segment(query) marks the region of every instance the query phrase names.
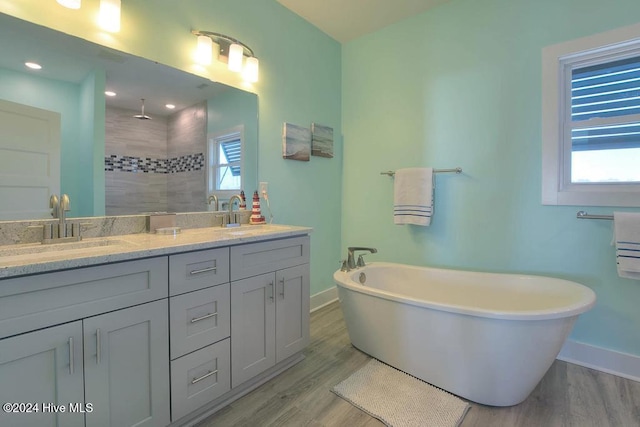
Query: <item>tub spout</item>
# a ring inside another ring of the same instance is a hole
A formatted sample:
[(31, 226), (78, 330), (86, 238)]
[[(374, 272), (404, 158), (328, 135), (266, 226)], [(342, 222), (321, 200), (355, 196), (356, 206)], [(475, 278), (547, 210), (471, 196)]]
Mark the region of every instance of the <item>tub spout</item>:
[[(348, 254), (347, 265), (349, 269), (353, 269), (356, 268), (356, 262), (354, 256), (354, 252), (357, 251), (367, 251), (371, 253), (377, 253), (377, 249), (376, 248), (364, 247), (348, 247)], [(361, 263), (364, 265), (364, 262)]]

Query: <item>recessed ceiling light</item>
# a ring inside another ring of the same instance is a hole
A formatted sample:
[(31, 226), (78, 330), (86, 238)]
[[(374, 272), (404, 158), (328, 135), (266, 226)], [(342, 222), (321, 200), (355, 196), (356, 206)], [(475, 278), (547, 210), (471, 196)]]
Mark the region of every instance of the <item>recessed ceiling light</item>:
[(105, 95), (111, 97), (117, 96), (116, 95), (116, 93), (112, 91), (105, 91)]
[(81, 0), (57, 0), (58, 3), (63, 6), (72, 9), (79, 9), (81, 6)]
[(40, 64), (33, 62), (25, 62), (25, 66), (31, 69), (38, 70), (42, 69), (42, 67)]
[(166, 104), (166, 108), (171, 109), (175, 109), (176, 106), (172, 104)]

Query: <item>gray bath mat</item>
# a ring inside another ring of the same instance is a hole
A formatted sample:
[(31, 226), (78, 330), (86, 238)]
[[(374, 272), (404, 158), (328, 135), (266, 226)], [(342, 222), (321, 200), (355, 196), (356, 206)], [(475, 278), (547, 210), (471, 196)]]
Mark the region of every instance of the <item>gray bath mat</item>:
[(455, 427), (459, 425), (469, 408), (468, 404), (457, 397), (378, 361), (373, 359), (362, 368), (334, 387), (331, 391), (360, 409), (383, 422), (386, 426), (403, 427), (425, 426), (432, 427)]

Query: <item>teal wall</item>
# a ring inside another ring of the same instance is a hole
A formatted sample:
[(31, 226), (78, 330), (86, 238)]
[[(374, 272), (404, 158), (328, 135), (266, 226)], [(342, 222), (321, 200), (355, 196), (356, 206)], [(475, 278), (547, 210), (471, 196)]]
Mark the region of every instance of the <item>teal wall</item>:
[[(83, 2), (81, 10), (64, 9), (54, 1), (30, 0), (0, 0), (0, 11), (39, 24), (187, 71), (197, 72), (218, 81), (250, 90), (259, 95), (259, 163), (258, 180), (269, 182), (270, 203), (276, 223), (314, 227), (311, 246), (311, 294), (333, 286), (332, 274), (338, 266), (341, 250), (340, 219), (342, 168), (341, 113), (341, 45), (328, 36), (273, 0), (193, 0), (177, 2), (173, 0), (139, 0), (122, 2), (122, 30), (116, 34), (105, 34), (94, 24), (99, 2)], [(227, 34), (248, 44), (255, 52), (260, 61), (260, 81), (252, 86), (243, 86), (223, 67), (212, 66), (213, 72), (194, 67), (193, 58), (196, 39), (189, 31), (195, 28)], [(334, 128), (336, 156), (332, 159), (313, 157), (309, 163), (282, 159), (282, 126), (284, 121), (304, 126), (317, 122)]]
[[(380, 252), (369, 259), (470, 270), (544, 274), (578, 281), (594, 289), (599, 300), (593, 310), (579, 318), (572, 336), (574, 340), (640, 356), (639, 324), (640, 282), (617, 277), (610, 221), (576, 220), (576, 212), (585, 207), (547, 206), (541, 205), (541, 49), (545, 46), (637, 22), (640, 16), (640, 2), (634, 0), (601, 1), (597, 0), (453, 0), (434, 9), (343, 45), (342, 55), (344, 160), (342, 216), (342, 245), (376, 246)], [(380, 175), (380, 171), (419, 166), (442, 168), (463, 167), (464, 175), (437, 175), (435, 215), (431, 227), (395, 226), (392, 221), (393, 179)], [(589, 213), (611, 213), (612, 208), (590, 208)]]
[[(0, 68), (0, 98), (17, 103), (60, 113), (61, 117), (61, 192), (68, 194), (71, 201), (71, 209), (70, 216), (93, 216), (93, 206), (86, 202), (86, 194), (93, 194), (84, 188), (84, 183), (92, 183), (92, 160), (91, 147), (87, 155), (86, 140), (83, 136), (83, 129), (93, 132), (93, 122), (89, 123), (82, 117), (84, 111), (82, 107), (84, 89), (76, 84), (43, 78), (20, 72)], [(89, 143), (93, 145), (93, 139), (89, 139)]]

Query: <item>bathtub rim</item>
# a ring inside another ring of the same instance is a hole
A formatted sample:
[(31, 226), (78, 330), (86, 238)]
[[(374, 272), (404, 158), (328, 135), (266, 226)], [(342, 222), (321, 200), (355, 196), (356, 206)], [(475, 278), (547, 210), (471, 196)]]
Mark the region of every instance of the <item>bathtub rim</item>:
[[(390, 300), (419, 307), (483, 318), (502, 320), (548, 320), (576, 316), (590, 310), (596, 304), (596, 295), (594, 291), (585, 285), (572, 281), (544, 275), (505, 273), (482, 272), (441, 268), (386, 262), (370, 262), (367, 266), (346, 272), (338, 270), (334, 273), (333, 277), (337, 287), (383, 299)], [(559, 308), (555, 308), (544, 310), (511, 311), (497, 310), (491, 310), (451, 304), (446, 304), (413, 299), (407, 296), (402, 296), (382, 289), (366, 287), (351, 279), (351, 275), (360, 272), (366, 272), (368, 268), (372, 268), (376, 266), (434, 270), (434, 271), (475, 273), (482, 275), (496, 275), (523, 278), (543, 278), (566, 283), (574, 287), (578, 287), (582, 293), (583, 298), (579, 302)]]

